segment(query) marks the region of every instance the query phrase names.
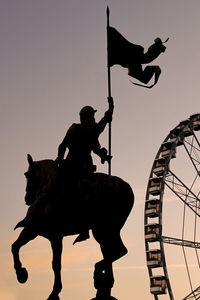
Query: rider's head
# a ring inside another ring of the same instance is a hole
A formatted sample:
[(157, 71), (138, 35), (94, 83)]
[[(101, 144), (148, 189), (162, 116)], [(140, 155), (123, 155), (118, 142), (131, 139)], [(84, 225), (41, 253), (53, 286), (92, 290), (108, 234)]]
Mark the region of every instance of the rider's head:
[(83, 107), (80, 111), (79, 116), (80, 114), (80, 119), (81, 123), (87, 123), (93, 121), (95, 121), (94, 116), (94, 115), (97, 110), (94, 110), (93, 107), (89, 106), (87, 106)]

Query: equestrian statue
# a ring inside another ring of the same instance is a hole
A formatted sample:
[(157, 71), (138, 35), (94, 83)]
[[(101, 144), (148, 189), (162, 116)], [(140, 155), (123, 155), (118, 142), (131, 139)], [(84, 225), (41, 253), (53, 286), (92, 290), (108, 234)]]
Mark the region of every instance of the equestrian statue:
[[(18, 238), (12, 245), (12, 251), (17, 278), (20, 283), (25, 283), (28, 278), (28, 272), (22, 265), (19, 255), (20, 248), (38, 236), (42, 236), (46, 238), (50, 241), (53, 255), (52, 266), (54, 274), (54, 282), (53, 289), (47, 300), (60, 300), (59, 295), (62, 289), (61, 272), (61, 266), (62, 244), (63, 237), (71, 235), (78, 235), (73, 243), (81, 242), (89, 238), (90, 229), (95, 239), (99, 244), (104, 259), (95, 264), (94, 271), (94, 286), (97, 291), (95, 300), (112, 300), (117, 299), (111, 296), (111, 292), (114, 282), (112, 263), (127, 254), (127, 250), (121, 239), (120, 232), (126, 221), (130, 213), (134, 203), (134, 195), (131, 186), (119, 177), (96, 172), (92, 159), (91, 153), (92, 151), (100, 157), (102, 163), (109, 162), (112, 157), (107, 154), (107, 150), (101, 147), (98, 138), (108, 123), (111, 122), (114, 107), (113, 100), (110, 96), (108, 99), (109, 107), (104, 116), (98, 123), (95, 120), (94, 115), (96, 111), (90, 106), (86, 106), (80, 110), (80, 124), (74, 124), (70, 127), (58, 148), (58, 155), (56, 160), (46, 159), (47, 160), (34, 161), (31, 155), (28, 153), (28, 170), (25, 175), (27, 181), (25, 198), (25, 202), (29, 207), (25, 218), (17, 224), (15, 228), (23, 228)], [(67, 147), (69, 151), (66, 160), (64, 157)]]

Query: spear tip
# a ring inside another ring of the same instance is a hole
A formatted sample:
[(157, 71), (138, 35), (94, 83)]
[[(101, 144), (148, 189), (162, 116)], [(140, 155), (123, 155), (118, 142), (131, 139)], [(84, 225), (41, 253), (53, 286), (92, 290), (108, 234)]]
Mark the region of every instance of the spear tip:
[(110, 11), (109, 6), (107, 6), (107, 10), (106, 11), (108, 17), (110, 13)]

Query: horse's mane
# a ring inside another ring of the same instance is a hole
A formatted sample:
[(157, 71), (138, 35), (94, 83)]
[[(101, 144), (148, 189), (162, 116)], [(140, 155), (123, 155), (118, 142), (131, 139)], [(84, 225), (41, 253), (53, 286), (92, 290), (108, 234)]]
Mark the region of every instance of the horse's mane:
[(45, 196), (50, 189), (57, 178), (58, 176), (59, 170), (57, 165), (55, 162), (55, 161), (48, 159), (45, 160), (35, 161), (34, 164), (36, 168), (38, 168), (40, 179), (40, 183), (39, 188), (37, 194), (37, 198), (40, 198)]

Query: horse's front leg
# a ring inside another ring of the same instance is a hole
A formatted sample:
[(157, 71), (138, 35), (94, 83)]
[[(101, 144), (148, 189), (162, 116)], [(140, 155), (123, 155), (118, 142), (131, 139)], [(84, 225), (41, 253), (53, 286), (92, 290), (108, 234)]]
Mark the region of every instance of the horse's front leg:
[(37, 234), (33, 233), (29, 230), (25, 228), (26, 229), (23, 229), (19, 236), (17, 240), (12, 244), (11, 249), (13, 255), (14, 263), (14, 267), (16, 271), (17, 278), (20, 283), (24, 283), (27, 281), (28, 277), (28, 273), (26, 269), (22, 267), (22, 265), (19, 256), (19, 251), (22, 246), (26, 244), (37, 236)]
[(61, 265), (62, 247), (62, 241), (63, 237), (58, 235), (58, 236), (51, 237), (49, 240), (50, 240), (52, 249), (53, 256), (52, 263), (52, 268), (54, 272), (54, 284), (52, 293), (50, 295), (47, 300), (59, 300), (59, 296), (58, 296), (62, 289), (61, 272)]
[(112, 263), (127, 253), (127, 250), (122, 241), (119, 232), (112, 232), (108, 234), (107, 231), (108, 236), (104, 235), (102, 239), (101, 233), (98, 237), (99, 232), (94, 230), (93, 229), (93, 234), (96, 240), (99, 242), (104, 259), (99, 262), (95, 263), (94, 280), (94, 285), (97, 290), (96, 298), (91, 300), (118, 300), (111, 296), (111, 290), (114, 284), (114, 277), (113, 272)]

